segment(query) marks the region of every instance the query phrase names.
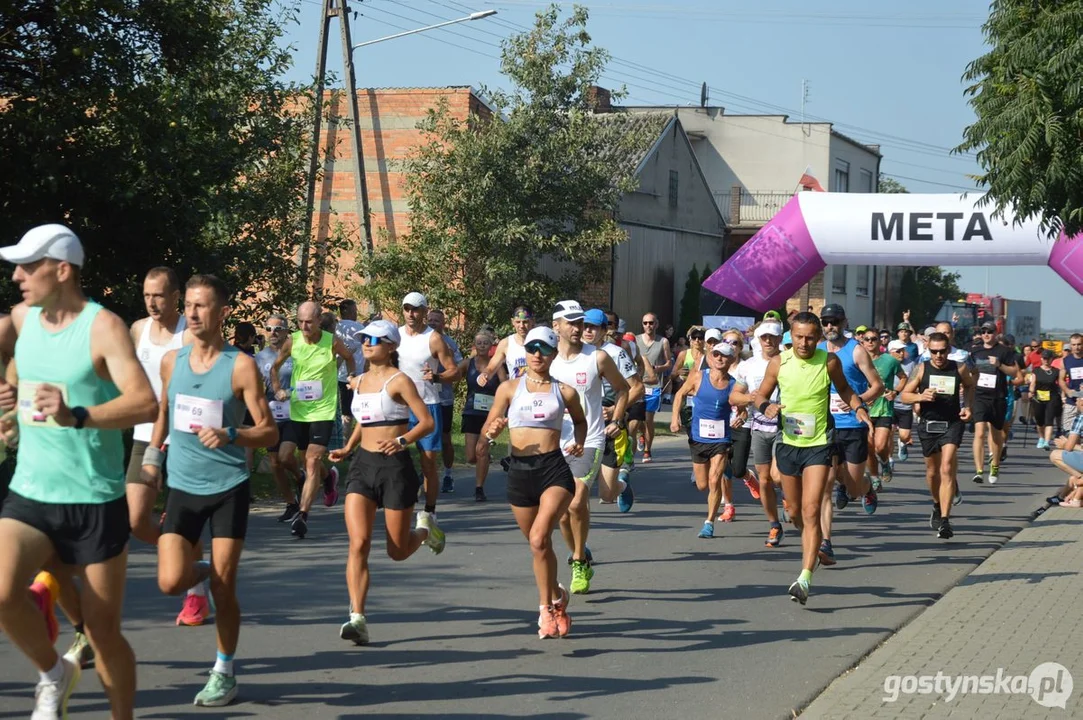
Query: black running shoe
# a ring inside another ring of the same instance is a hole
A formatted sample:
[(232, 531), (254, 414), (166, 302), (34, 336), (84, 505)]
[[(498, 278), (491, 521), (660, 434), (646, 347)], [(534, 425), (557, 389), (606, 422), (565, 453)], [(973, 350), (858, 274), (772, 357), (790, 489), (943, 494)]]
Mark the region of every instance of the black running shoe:
[(441, 492), (445, 494), (454, 493), (454, 479), (449, 475), (445, 475), (443, 478), (441, 488)]
[(943, 518), (940, 523), (937, 533), (937, 537), (941, 539), (948, 539), (952, 538), (954, 534), (949, 518)]
[(939, 505), (934, 503), (932, 511), (929, 520), (931, 529), (938, 530), (941, 524), (942, 518)]
[(282, 523), (291, 522), (296, 516), (299, 511), (299, 505), (295, 503), (288, 503), (285, 508), (282, 514), (278, 517), (277, 522)]
[(291, 534), (298, 537), (299, 539), (303, 539), (307, 534), (307, 513), (302, 512), (298, 512), (291, 524)]
[(974, 483), (979, 484), (984, 483), (984, 477), (982, 473), (976, 473), (972, 479)]
[(475, 498), (476, 502), (484, 502), (488, 500), (483, 487), (475, 487)]
[(799, 581), (795, 581), (789, 588), (789, 594), (792, 601), (798, 602), (803, 606), (806, 604), (809, 592), (809, 586)]

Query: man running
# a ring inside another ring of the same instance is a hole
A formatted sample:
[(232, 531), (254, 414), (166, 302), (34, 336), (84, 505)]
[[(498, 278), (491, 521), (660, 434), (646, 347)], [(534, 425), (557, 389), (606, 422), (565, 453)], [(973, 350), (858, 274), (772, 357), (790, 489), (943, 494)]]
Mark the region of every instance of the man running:
[(900, 383), (904, 386), (908, 378), (900, 362), (889, 353), (882, 352), (879, 335), (875, 328), (868, 328), (860, 336), (862, 345), (872, 360), (875, 369), (884, 385), (884, 393), (874, 400), (869, 410), (874, 426), (869, 449), (868, 471), (873, 480), (874, 489), (879, 491), (879, 481), (888, 482), (892, 481), (894, 466), (891, 442), (895, 420), (893, 403), (897, 396), (896, 388)]
[[(927, 351), (932, 359), (919, 364), (900, 394), (904, 402), (921, 404), (921, 415), (918, 432), (926, 467), (926, 479), (933, 503), (930, 525), (940, 539), (950, 539), (954, 533), (949, 518), (957, 493), (958, 450), (962, 443), (965, 426), (970, 417), (974, 393), (974, 381), (966, 365), (947, 358), (951, 348), (949, 337), (941, 332), (934, 332), (927, 337)], [(959, 400), (961, 388), (964, 395), (962, 409)]]
[[(441, 493), (454, 493), (454, 480), (451, 473), (454, 465), (455, 453), (452, 437), (456, 381), (441, 382), (439, 391), (441, 439), (444, 474), (441, 485)], [(456, 341), (445, 332), (446, 324), (445, 314), (441, 310), (431, 309), (427, 317), (426, 324), (442, 337), (445, 343), (451, 351), (457, 366), (464, 359)], [(442, 364), (436, 368), (436, 373), (443, 373), (446, 369)]]
[(971, 353), (977, 377), (972, 417), (975, 426), (973, 444), (975, 472), (973, 483), (984, 483), (984, 447), (988, 441), (990, 451), (988, 482), (994, 485), (998, 480), (1000, 459), (1005, 439), (1003, 432), (1007, 410), (1008, 378), (1015, 379), (1020, 375), (1013, 352), (996, 341), (996, 326), (987, 322), (981, 326), (981, 345)]
[[(356, 300), (344, 299), (339, 304), (339, 315), (334, 334), (354, 356), (354, 371), (359, 374), (364, 364), (361, 342), (359, 338), (363, 326), (358, 320)], [(338, 367), (339, 415), (343, 424), (343, 438), (349, 437), (354, 419), (350, 410), (353, 394), (349, 387), (350, 374), (345, 363), (340, 360)]]
[[(155, 393), (139, 363), (127, 326), (119, 317), (84, 297), (80, 280), (85, 254), (79, 238), (64, 225), (50, 224), (30, 229), (16, 245), (0, 248), (0, 257), (16, 266), (13, 276), (24, 302), (12, 309), (12, 318), (17, 335), (14, 360), (7, 368), (7, 382), (18, 389), (17, 410), (4, 416), (0, 428), (9, 443), (18, 437), (18, 462), (0, 518), (0, 628), (40, 671), (34, 718), (66, 717), (66, 705), (80, 677), (80, 665), (57, 654), (48, 627), (51, 607), (45, 618), (26, 590), (39, 570), (54, 559), (74, 570), (81, 580), (79, 596), (86, 633), (96, 653), (96, 668), (115, 720), (128, 720), (134, 716), (135, 654), (120, 631), (130, 530), (126, 497), (122, 430), (154, 419)], [(56, 579), (70, 584), (70, 572)]]
[[(572, 573), (571, 594), (586, 594), (595, 571), (588, 562), (587, 546), (590, 518), (590, 490), (598, 472), (606, 439), (616, 437), (622, 428), (617, 419), (622, 418), (627, 406), (629, 386), (611, 357), (594, 346), (582, 342), (584, 313), (579, 303), (573, 300), (558, 302), (553, 314), (554, 329), (559, 337), (558, 355), (550, 367), (551, 377), (577, 390), (587, 419), (588, 431), (582, 456), (567, 455), (576, 482), (575, 495), (567, 513), (561, 519), (561, 532), (572, 554)], [(614, 420), (606, 421), (603, 415), (603, 399), (602, 378), (610, 383), (615, 397), (612, 414)], [(574, 425), (566, 415), (560, 446), (566, 447), (574, 443)]]
[[(321, 308), (316, 302), (306, 301), (299, 306), (297, 313), (299, 330), (285, 339), (268, 375), (277, 401), (290, 403), (290, 420), (279, 449), (280, 462), (287, 464), (298, 449), (304, 452), (305, 476), (299, 510), (291, 523), (291, 534), (303, 539), (307, 535), (309, 514), (319, 488), (323, 488), (325, 505), (330, 507), (337, 501), (338, 470), (333, 466), (327, 471), (322, 462), (333, 434), (338, 407), (337, 360), (342, 359), (346, 363), (348, 376), (355, 373), (354, 356), (342, 341), (320, 327)], [(290, 391), (281, 386), (281, 369), (291, 358), (293, 362), (292, 375), (293, 387)]]
[[(459, 371), (454, 355), (441, 333), (434, 331), (427, 323), (429, 312), (427, 299), (419, 292), (410, 292), (403, 298), (402, 305), (405, 324), (399, 328), (400, 342), (398, 347), (399, 369), (413, 380), (435, 423), (435, 429), (417, 442), (424, 483), (425, 501), (424, 510), (432, 516), (436, 514), (436, 505), (441, 488), (438, 484), (437, 457), (443, 446), (443, 414), (440, 404), (441, 383), (451, 383), (458, 379)], [(417, 418), (411, 413), (408, 429), (412, 429), (417, 423)], [(446, 369), (438, 372), (438, 365)]]
[(494, 376), (497, 368), (501, 363), (505, 363), (509, 379), (517, 379), (525, 373), (526, 363), (526, 353), (524, 345), (526, 335), (535, 325), (533, 310), (524, 304), (515, 308), (511, 320), (514, 333), (501, 340), (484, 370), (478, 377), (478, 384), (483, 387), (487, 384), (488, 380)]
[[(266, 399), (264, 386), (255, 361), (240, 349), (224, 344), (223, 323), (231, 311), (229, 292), (223, 282), (213, 275), (194, 275), (186, 284), (185, 315), (193, 337), (192, 344), (166, 354), (161, 367), (163, 395), (150, 446), (143, 457), (144, 470), (158, 481), (163, 460), (167, 462), (169, 492), (158, 550), (158, 584), (162, 592), (173, 596), (209, 577), (216, 607), (217, 656), (205, 687), (195, 696), (194, 705), (214, 707), (229, 705), (238, 694), (233, 665), (239, 636), (241, 613), (236, 594), (238, 568), (247, 528), (251, 490), (244, 448), (269, 447), (277, 442), (277, 430)], [(196, 547), (207, 523), (211, 533), (211, 563), (200, 562)], [(168, 461), (159, 449), (169, 439)], [(247, 411), (253, 427), (241, 427)]]
[[(909, 449), (912, 443), (912, 431), (915, 420), (913, 406), (902, 401), (900, 396), (896, 395), (893, 405), (895, 424), (898, 432), (897, 445), (897, 455), (900, 463), (909, 459)], [(898, 340), (891, 340), (887, 345), (888, 353), (897, 360), (908, 378), (918, 363), (905, 361), (906, 353), (904, 344)]]
[(1060, 371), (1059, 384), (1063, 394), (1063, 405), (1061, 423), (1061, 428), (1064, 433), (1069, 433), (1079, 412), (1076, 400), (1083, 396), (1083, 334), (1075, 333), (1069, 338), (1069, 353), (1062, 358)]
[[(643, 358), (638, 352), (634, 334), (630, 340), (625, 338), (623, 330), (624, 323), (615, 312), (607, 311), (607, 337), (611, 343), (620, 346), (635, 365), (640, 390), (631, 393), (625, 417), (626, 423), (627, 446), (624, 453), (620, 475), (630, 474), (634, 467), (636, 443), (646, 416), (645, 389), (642, 383), (644, 372)], [(637, 399), (631, 399), (634, 393)]]
[(643, 382), (645, 389), (645, 421), (643, 425), (642, 443), (643, 463), (652, 462), (651, 452), (655, 433), (654, 424), (655, 413), (660, 409), (665, 375), (671, 368), (673, 359), (669, 341), (658, 333), (658, 319), (656, 314), (647, 312), (642, 319), (643, 333), (635, 338), (638, 352), (643, 358), (644, 364)]
[[(275, 313), (269, 316), (265, 325), (267, 336), (266, 347), (255, 355), (255, 361), (263, 379), (270, 411), (277, 427), (279, 440), (267, 448), (267, 459), (275, 485), (286, 506), (277, 521), (281, 523), (293, 521), (300, 509), (299, 499), (293, 488), (300, 487), (303, 476), (297, 464), (296, 453), (284, 459), (280, 455), (281, 438), (285, 435), (290, 419), (290, 401), (277, 401), (270, 376), (281, 349), (288, 337), (289, 323), (284, 315)], [(292, 390), (293, 359), (289, 357), (278, 371), (280, 388), (287, 391)]]
[[(770, 360), (762, 383), (753, 395), (753, 403), (766, 418), (781, 417), (783, 437), (777, 449), (777, 462), (786, 496), (794, 509), (793, 522), (802, 532), (803, 568), (799, 577), (789, 588), (790, 597), (803, 605), (807, 602), (813, 573), (817, 563), (822, 539), (821, 506), (827, 493), (828, 473), (832, 463), (832, 450), (828, 435), (832, 399), (828, 391), (833, 386), (840, 400), (851, 408), (860, 421), (868, 426), (872, 424), (861, 398), (849, 386), (840, 356), (817, 347), (821, 334), (820, 321), (813, 313), (803, 312), (794, 316), (790, 331), (793, 347)], [(848, 493), (856, 497), (872, 491), (868, 483), (844, 473)], [(770, 401), (777, 388), (781, 393), (782, 405)]]

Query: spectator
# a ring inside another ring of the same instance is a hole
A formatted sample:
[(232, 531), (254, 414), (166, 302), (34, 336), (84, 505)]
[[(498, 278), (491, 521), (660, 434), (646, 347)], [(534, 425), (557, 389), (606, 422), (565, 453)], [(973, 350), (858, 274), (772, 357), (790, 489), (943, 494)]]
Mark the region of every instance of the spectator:
[[(1083, 450), (1078, 449), (1080, 436), (1083, 431), (1083, 414), (1078, 414), (1072, 425), (1067, 437), (1057, 438), (1054, 442), (1056, 449), (1051, 452), (1050, 459), (1053, 464), (1068, 475), (1068, 481), (1056, 494), (1046, 500), (1052, 504), (1078, 508), (1083, 506)], [(1083, 399), (1078, 399), (1076, 402), (1078, 410), (1083, 411)]]

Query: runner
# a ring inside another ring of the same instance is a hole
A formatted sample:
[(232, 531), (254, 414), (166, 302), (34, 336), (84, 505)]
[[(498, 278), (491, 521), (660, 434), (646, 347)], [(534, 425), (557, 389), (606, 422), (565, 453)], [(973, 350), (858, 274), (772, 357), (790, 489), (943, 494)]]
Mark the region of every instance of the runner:
[[(443, 413), (440, 406), (440, 393), (441, 383), (452, 382), (458, 378), (458, 369), (455, 357), (441, 334), (427, 325), (428, 309), (427, 299), (420, 292), (410, 292), (403, 298), (402, 305), (405, 324), (399, 328), (400, 341), (398, 346), (399, 368), (413, 380), (435, 423), (435, 429), (417, 442), (420, 458), (426, 499), (424, 505), (425, 512), (435, 516), (438, 497), (441, 489), (438, 484), (437, 465), (437, 455), (442, 451), (443, 425)], [(410, 428), (417, 422), (417, 417), (411, 413)], [(435, 370), (439, 366), (448, 369), (441, 371)]]
[[(337, 321), (334, 334), (353, 355), (355, 372), (361, 373), (364, 361), (361, 344), (359, 338), (363, 325), (358, 321), (357, 302), (351, 299), (344, 299), (339, 304)], [(350, 374), (345, 362), (339, 360), (338, 367), (339, 416), (343, 426), (343, 435), (349, 437), (353, 421), (353, 417), (350, 411), (353, 393), (349, 386)]]
[(1015, 379), (1020, 373), (1014, 362), (1014, 353), (995, 341), (996, 329), (992, 323), (986, 323), (981, 326), (982, 345), (971, 352), (977, 377), (974, 403), (972, 407), (972, 418), (975, 427), (973, 445), (975, 472), (973, 483), (984, 483), (983, 450), (987, 441), (990, 449), (988, 483), (993, 484), (997, 483), (999, 472), (999, 460), (1005, 439), (1002, 432), (1007, 412), (1008, 377)]
[(1059, 372), (1051, 366), (1054, 353), (1049, 350), (1041, 350), (1040, 363), (1037, 368), (1033, 368), (1030, 378), (1029, 387), (1032, 411), (1039, 436), (1036, 447), (1038, 449), (1051, 450), (1055, 431), (1062, 414), (1062, 403), (1060, 390), (1058, 386)]
[[(461, 428), (464, 435), (464, 448), (467, 462), (475, 467), (475, 501), (482, 502), (487, 500), (484, 488), (491, 460), (489, 443), (479, 443), (485, 420), (491, 408), (499, 383), (490, 383), (483, 387), (478, 382), (479, 371), (478, 364), (485, 368), (494, 339), (488, 332), (478, 332), (474, 341), (474, 356), (465, 359), (459, 363), (459, 373), (466, 378), (467, 393), (461, 417)], [(508, 378), (503, 365), (498, 365), (495, 371), (501, 383)]]
[[(283, 345), (288, 337), (289, 323), (284, 315), (275, 313), (269, 316), (266, 322), (267, 342), (266, 347), (255, 355), (255, 360), (263, 379), (270, 411), (277, 427), (279, 440), (267, 448), (267, 458), (272, 477), (279, 493), (286, 505), (284, 512), (277, 518), (280, 523), (292, 522), (300, 510), (299, 497), (294, 488), (300, 488), (303, 482), (303, 474), (298, 466), (296, 454), (292, 453), (284, 459), (280, 453), (281, 438), (285, 436), (290, 416), (290, 401), (277, 401), (270, 375)], [(292, 391), (292, 377), (293, 361), (291, 356), (279, 369), (279, 387), (286, 391)]]
[[(635, 466), (636, 439), (639, 435), (646, 418), (645, 388), (643, 393), (639, 393), (636, 400), (629, 400), (625, 417), (627, 425), (626, 431), (627, 441), (619, 476), (630, 475)], [(622, 348), (635, 365), (641, 388), (644, 371), (643, 357), (639, 354), (634, 334), (630, 339), (625, 337), (623, 330), (624, 323), (615, 312), (606, 311), (607, 329), (606, 337), (609, 342)]]
[(905, 311), (905, 320), (897, 325), (897, 339), (904, 344), (905, 352), (905, 361), (910, 362), (916, 362), (920, 354), (920, 350), (917, 344), (913, 340), (913, 329), (909, 322), (909, 311)]
[[(793, 318), (790, 331), (794, 346), (769, 362), (763, 382), (753, 395), (753, 403), (766, 418), (780, 417), (783, 436), (777, 450), (777, 460), (785, 494), (794, 509), (793, 522), (802, 533), (803, 569), (798, 578), (789, 588), (790, 597), (803, 605), (807, 602), (813, 573), (817, 563), (822, 538), (821, 509), (828, 486), (828, 472), (832, 464), (832, 450), (828, 435), (831, 399), (829, 393), (832, 384), (840, 400), (849, 406), (864, 424), (872, 424), (859, 395), (849, 387), (840, 357), (816, 346), (822, 334), (819, 320), (813, 313), (803, 312)], [(867, 483), (859, 484), (846, 473), (849, 493), (855, 496), (864, 494)], [(782, 405), (770, 401), (776, 390), (780, 392)]]
[[(732, 407), (729, 430), (732, 443), (732, 453), (723, 478), (724, 505), (719, 519), (725, 522), (731, 522), (735, 517), (735, 508), (732, 490), (732, 479), (740, 478), (754, 500), (761, 501), (758, 478), (748, 469), (748, 461), (751, 451), (751, 428), (747, 425), (748, 413), (747, 402)], [(723, 341), (733, 345), (736, 351), (735, 358), (730, 370), (732, 375), (739, 380), (743, 375), (739, 364), (745, 356), (745, 337), (739, 330), (731, 329), (723, 332)], [(747, 359), (751, 359), (755, 356), (748, 352)]]
[[(568, 511), (561, 519), (561, 532), (572, 554), (572, 594), (588, 593), (594, 571), (588, 560), (587, 541), (590, 519), (590, 490), (596, 478), (607, 437), (616, 437), (622, 429), (616, 420), (604, 421), (602, 404), (603, 396), (602, 379), (609, 381), (615, 395), (612, 417), (622, 418), (626, 409), (629, 386), (608, 354), (582, 342), (584, 312), (577, 301), (567, 300), (558, 303), (553, 314), (554, 329), (559, 337), (559, 351), (550, 368), (551, 377), (577, 391), (587, 419), (588, 430), (582, 455), (569, 455), (568, 461), (577, 482), (574, 497)], [(564, 424), (561, 443), (565, 447), (574, 444), (574, 427), (569, 417)]]
[(645, 419), (643, 426), (642, 440), (637, 439), (637, 446), (643, 454), (642, 462), (649, 464), (652, 460), (651, 453), (654, 437), (654, 416), (661, 406), (664, 377), (672, 366), (672, 354), (669, 342), (665, 337), (657, 334), (658, 320), (654, 313), (646, 313), (642, 319), (643, 333), (636, 337), (637, 350), (644, 360), (643, 382), (645, 389)]
[[(852, 497), (862, 497), (862, 506), (867, 514), (874, 514), (878, 506), (877, 493), (865, 471), (868, 460), (868, 435), (872, 425), (861, 420), (833, 386), (830, 397), (833, 426), (834, 460), (834, 507), (831, 502), (831, 487), (824, 488), (827, 494), (822, 505), (823, 540), (819, 555), (821, 563), (828, 566), (835, 564), (831, 535), (834, 509), (844, 510)], [(882, 393), (884, 386), (868, 354), (853, 337), (846, 338), (843, 333), (846, 323), (845, 310), (840, 304), (828, 304), (821, 309), (821, 321), (825, 338), (818, 347), (838, 356), (849, 387), (857, 393), (864, 409)], [(859, 495), (852, 495), (847, 491), (852, 488), (867, 488)], [(782, 403), (789, 406), (784, 393)]]
[[(608, 422), (615, 422), (620, 429), (616, 436), (607, 436), (601, 460), (599, 495), (602, 503), (617, 503), (619, 512), (628, 513), (634, 504), (634, 492), (631, 485), (630, 474), (622, 468), (626, 452), (630, 445), (625, 417), (615, 415), (616, 394), (609, 382), (603, 377), (602, 382), (603, 395), (602, 410), (604, 419)], [(634, 363), (621, 347), (608, 341), (605, 334), (607, 323), (606, 314), (601, 309), (592, 309), (585, 312), (582, 338), (585, 343), (601, 348), (612, 360), (629, 387), (626, 407), (643, 399), (643, 386)]]
[(481, 387), (485, 386), (489, 378), (495, 374), (498, 366), (503, 362), (506, 366), (508, 376), (513, 379), (520, 377), (525, 372), (526, 358), (524, 346), (526, 335), (535, 326), (533, 310), (527, 306), (519, 305), (513, 312), (511, 322), (515, 332), (500, 341), (487, 366), (483, 372), (479, 374), (478, 383)]
[[(18, 463), (0, 517), (0, 598), (0, 627), (40, 672), (34, 718), (67, 717), (67, 702), (80, 678), (80, 664), (55, 652), (55, 619), (50, 605), (44, 615), (24, 589), (51, 560), (74, 567), (81, 580), (79, 596), (85, 629), (96, 656), (96, 668), (115, 720), (132, 719), (135, 689), (135, 655), (120, 630), (130, 531), (125, 486), (123, 430), (154, 419), (155, 393), (138, 361), (128, 328), (119, 317), (86, 299), (79, 282), (85, 254), (79, 238), (64, 225), (38, 225), (24, 234), (17, 245), (0, 248), (0, 257), (16, 266), (13, 276), (24, 300), (11, 311), (17, 337), (13, 362), (7, 368), (4, 407), (13, 407), (11, 394), (17, 387), (19, 408), (0, 419), (0, 429), (10, 445), (18, 437)], [(70, 567), (56, 579), (70, 585)]]
[[(333, 506), (338, 498), (338, 470), (333, 465), (328, 471), (322, 462), (333, 435), (339, 400), (337, 390), (337, 359), (341, 358), (346, 363), (348, 376), (355, 372), (353, 355), (342, 341), (320, 327), (321, 310), (318, 304), (308, 301), (300, 305), (297, 312), (299, 329), (284, 341), (269, 374), (275, 398), (278, 402), (289, 402), (290, 420), (280, 441), (279, 458), (285, 466), (299, 449), (304, 453), (304, 482), (298, 512), (291, 522), (291, 534), (303, 539), (308, 533), (308, 517), (318, 491), (322, 486), (325, 506)], [(290, 358), (293, 362), (292, 375), (293, 389), (284, 389), (281, 384), (282, 369)]]
[(1002, 465), (1008, 455), (1008, 443), (1013, 437), (1013, 428), (1016, 406), (1016, 400), (1022, 396), (1021, 386), (1026, 386), (1025, 365), (1024, 358), (1019, 352), (1015, 345), (1015, 337), (1009, 334), (1004, 336), (999, 342), (1010, 352), (1010, 364), (1015, 365), (1018, 369), (1016, 376), (1009, 381), (1006, 393), (1006, 410), (1004, 426), (1002, 432), (1005, 441), (1002, 446), (1000, 456), (1000, 462)]
[(1061, 361), (1059, 384), (1064, 397), (1061, 422), (1061, 429), (1065, 435), (1069, 433), (1079, 412), (1078, 404), (1074, 401), (1083, 396), (1083, 334), (1075, 333), (1069, 338), (1069, 346)]
[[(186, 283), (185, 314), (193, 339), (192, 344), (168, 353), (162, 360), (163, 397), (150, 446), (143, 458), (143, 470), (159, 482), (162, 463), (167, 464), (169, 492), (158, 547), (158, 585), (164, 594), (175, 595), (209, 578), (216, 608), (217, 655), (206, 686), (195, 696), (195, 706), (224, 707), (235, 699), (238, 689), (233, 667), (242, 617), (236, 594), (238, 568), (247, 529), (251, 489), (244, 449), (275, 445), (278, 433), (268, 405), (262, 379), (255, 361), (238, 348), (224, 344), (223, 323), (230, 313), (230, 294), (223, 281), (212, 275), (195, 275)], [(211, 526), (211, 563), (200, 561), (196, 548), (205, 525)], [(252, 417), (252, 427), (240, 428), (246, 412)], [(158, 450), (168, 438), (171, 446), (168, 455)]]
[(432, 432), (436, 424), (411, 377), (398, 370), (396, 350), (402, 337), (394, 324), (385, 320), (377, 320), (366, 326), (361, 335), (367, 371), (354, 380), (351, 407), (357, 423), (345, 447), (331, 452), (332, 462), (342, 462), (359, 447), (348, 471), (345, 506), (346, 522), (350, 541), (346, 577), (350, 601), (349, 619), (340, 628), (340, 637), (362, 646), (369, 642), (365, 606), (370, 582), (369, 561), (376, 511), (384, 507), (387, 555), (394, 561), (404, 561), (425, 544), (437, 555), (444, 550), (445, 536), (429, 513), (418, 512), (415, 529), (410, 527), (421, 484), (408, 447)]
[[(454, 493), (454, 480), (451, 474), (455, 458), (455, 450), (452, 440), (452, 436), (456, 381), (441, 383), (439, 391), (441, 420), (441, 439), (444, 474), (441, 487), (442, 493)], [(429, 310), (426, 324), (442, 337), (445, 343), (450, 349), (457, 366), (463, 361), (463, 356), (457, 343), (452, 337), (444, 332), (446, 323), (445, 316), (441, 310)], [(436, 373), (442, 373), (446, 368), (442, 365), (437, 365)], [(458, 372), (457, 377), (463, 376)]]
[[(949, 336), (940, 332), (934, 332), (927, 337), (927, 350), (933, 359), (922, 362), (914, 371), (900, 394), (905, 402), (921, 404), (921, 416), (918, 428), (926, 469), (926, 479), (933, 503), (930, 525), (940, 539), (950, 539), (954, 534), (949, 518), (952, 506), (957, 503), (957, 486), (958, 450), (961, 445), (966, 424), (970, 418), (974, 392), (974, 380), (966, 366), (947, 357), (951, 349)], [(961, 388), (964, 396), (962, 409), (959, 400)]]
[[(912, 431), (915, 419), (913, 406), (902, 401), (900, 397), (896, 395), (893, 405), (895, 424), (897, 431), (897, 457), (900, 462), (905, 462), (909, 457), (909, 450), (912, 443)], [(887, 348), (890, 355), (898, 361), (905, 374), (909, 377), (918, 363), (905, 361), (906, 353), (904, 344), (898, 340), (893, 340), (888, 343)], [(902, 386), (896, 386), (897, 392)]]
[[(571, 465), (565, 458), (582, 458), (588, 435), (589, 422), (580, 404), (581, 394), (551, 376), (549, 370), (563, 341), (549, 328), (539, 327), (531, 330), (526, 337), (527, 364), (521, 377), (501, 383), (484, 427), (486, 439), (478, 442), (478, 453), (508, 426), (510, 437), (511, 465), (508, 474), (508, 498), (518, 525), (531, 547), (534, 574), (539, 596), (539, 638), (562, 637), (570, 632), (571, 622), (566, 611), (570, 596), (558, 581), (557, 562), (552, 542), (552, 532), (557, 524), (568, 512), (579, 485), (574, 479)], [(572, 441), (565, 442), (563, 430), (566, 414), (573, 428)]]
[(860, 337), (885, 388), (884, 393), (873, 402), (868, 411), (873, 422), (873, 430), (869, 445), (868, 471), (873, 481), (873, 488), (879, 492), (880, 481), (889, 482), (893, 479), (894, 463), (892, 456), (892, 435), (895, 422), (894, 411), (894, 403), (898, 394), (895, 388), (905, 386), (907, 379), (907, 374), (898, 360), (890, 354), (882, 352), (879, 335), (875, 328), (869, 328)]
[[(689, 444), (697, 489), (707, 493), (707, 517), (698, 535), (700, 539), (714, 538), (714, 523), (723, 500), (723, 478), (732, 447), (730, 433), (731, 403), (739, 394), (735, 389), (736, 381), (729, 373), (730, 368), (735, 366), (738, 355), (735, 347), (727, 342), (720, 342), (712, 347), (707, 357), (707, 368), (695, 372), (681, 385), (674, 398), (674, 407), (680, 407), (685, 397), (693, 397)], [(672, 413), (670, 432), (679, 432), (681, 425), (680, 413)]]

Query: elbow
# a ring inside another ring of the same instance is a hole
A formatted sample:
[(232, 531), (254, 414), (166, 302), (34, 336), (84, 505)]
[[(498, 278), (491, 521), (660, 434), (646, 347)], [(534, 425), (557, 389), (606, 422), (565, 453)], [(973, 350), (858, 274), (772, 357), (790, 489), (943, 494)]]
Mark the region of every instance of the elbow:
[(143, 399), (140, 405), (138, 417), (136, 419), (136, 424), (149, 423), (154, 423), (158, 420), (160, 408), (159, 403), (152, 391), (147, 397)]

